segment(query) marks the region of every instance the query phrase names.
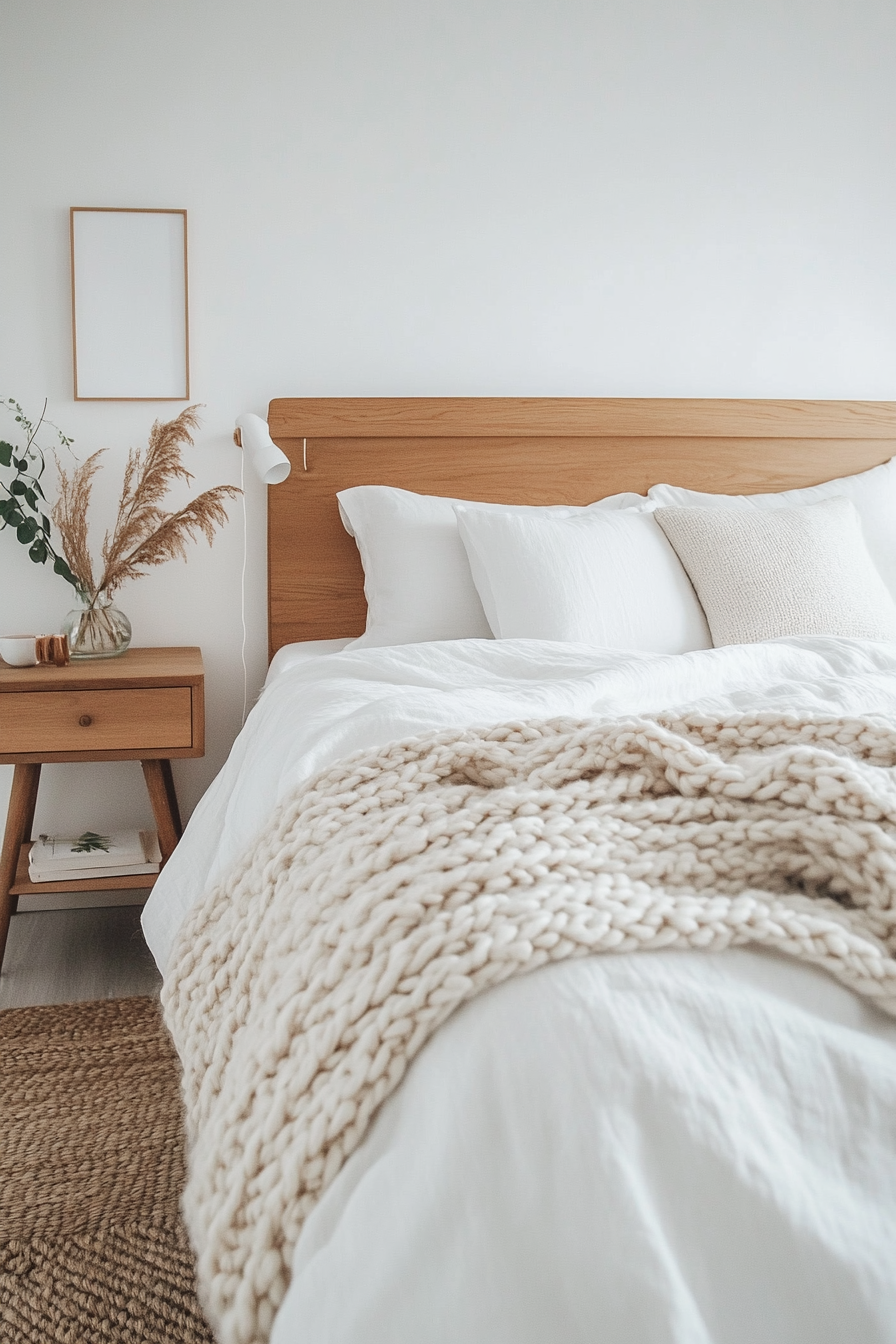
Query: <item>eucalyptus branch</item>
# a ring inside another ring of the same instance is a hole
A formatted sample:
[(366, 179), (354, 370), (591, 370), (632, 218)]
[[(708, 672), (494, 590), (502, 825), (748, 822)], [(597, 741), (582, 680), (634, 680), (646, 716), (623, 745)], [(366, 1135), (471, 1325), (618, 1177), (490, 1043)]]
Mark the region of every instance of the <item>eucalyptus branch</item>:
[[(29, 420), (21, 406), (12, 397), (0, 404), (23, 428), (26, 438), (24, 449), (6, 441), (0, 441), (0, 467), (11, 468), (13, 473), (9, 483), (0, 480), (5, 497), (0, 499), (0, 532), (11, 527), (15, 529), (17, 540), (28, 548), (29, 559), (41, 565), (52, 559), (54, 571), (76, 587), (77, 579), (63, 556), (56, 549), (51, 539), (51, 520), (43, 510), (42, 503), (46, 498), (40, 481), (46, 466), (45, 454), (35, 440), (45, 420), (46, 401), (36, 426)], [(72, 441), (53, 425), (63, 446), (69, 449)]]

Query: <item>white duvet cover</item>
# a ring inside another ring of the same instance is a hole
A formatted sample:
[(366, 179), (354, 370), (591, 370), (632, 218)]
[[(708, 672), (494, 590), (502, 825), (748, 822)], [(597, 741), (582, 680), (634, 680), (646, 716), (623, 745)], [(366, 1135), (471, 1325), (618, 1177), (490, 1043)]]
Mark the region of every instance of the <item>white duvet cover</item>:
[[(785, 1344), (896, 1341), (896, 1024), (818, 970), (757, 949), (717, 954), (669, 952), (568, 961), (506, 983), (469, 1003), (436, 1033), (308, 1220), (296, 1250), (293, 1282), (274, 1323), (273, 1344), (573, 1344)], [(163, 969), (180, 921), (201, 890), (223, 875), (291, 787), (352, 751), (429, 729), (564, 715), (608, 717), (696, 707), (724, 711), (760, 707), (896, 717), (896, 655), (883, 645), (813, 638), (668, 656), (607, 654), (588, 647), (525, 641), (466, 641), (310, 655), (299, 646), (282, 651), (228, 762), (199, 807), (146, 907), (143, 929)]]

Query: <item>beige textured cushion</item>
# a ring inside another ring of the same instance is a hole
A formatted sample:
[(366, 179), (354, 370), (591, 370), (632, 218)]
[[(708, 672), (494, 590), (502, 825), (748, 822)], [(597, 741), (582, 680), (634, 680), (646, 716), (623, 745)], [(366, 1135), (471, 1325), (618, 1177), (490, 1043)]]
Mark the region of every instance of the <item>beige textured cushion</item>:
[(741, 512), (726, 508), (660, 507), (654, 515), (685, 567), (705, 611), (715, 647), (797, 635), (830, 635), (896, 642), (896, 607), (866, 548), (857, 511), (849, 500), (837, 498), (823, 502), (768, 511)]

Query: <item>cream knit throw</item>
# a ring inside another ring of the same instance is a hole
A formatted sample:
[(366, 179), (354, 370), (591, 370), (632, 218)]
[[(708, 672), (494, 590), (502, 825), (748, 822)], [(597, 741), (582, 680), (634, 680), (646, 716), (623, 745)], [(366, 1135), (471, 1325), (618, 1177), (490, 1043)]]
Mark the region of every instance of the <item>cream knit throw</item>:
[(373, 750), (337, 764), (285, 801), (226, 885), (208, 893), (185, 921), (163, 996), (167, 1020), (182, 1058), (190, 1151), (185, 1207), (207, 1310), (222, 1344), (265, 1340), (288, 1283), (292, 1254), (304, 1220), (362, 1138), (379, 1104), (396, 1088), (413, 1056), (456, 1007), (487, 987), (551, 961), (603, 952), (676, 947), (714, 950), (754, 941), (826, 967), (843, 982), (896, 1013), (896, 732), (883, 724), (850, 720), (801, 720), (770, 713), (716, 718), (532, 723), (433, 734)]

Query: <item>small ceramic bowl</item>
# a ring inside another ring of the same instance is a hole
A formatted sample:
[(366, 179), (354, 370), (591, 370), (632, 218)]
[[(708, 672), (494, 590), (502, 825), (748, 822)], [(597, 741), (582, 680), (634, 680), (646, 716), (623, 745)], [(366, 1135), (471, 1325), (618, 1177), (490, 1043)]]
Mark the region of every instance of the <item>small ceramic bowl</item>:
[(15, 635), (13, 636), (0, 636), (0, 657), (8, 664), (18, 667), (36, 666), (38, 662), (36, 647), (36, 635)]

